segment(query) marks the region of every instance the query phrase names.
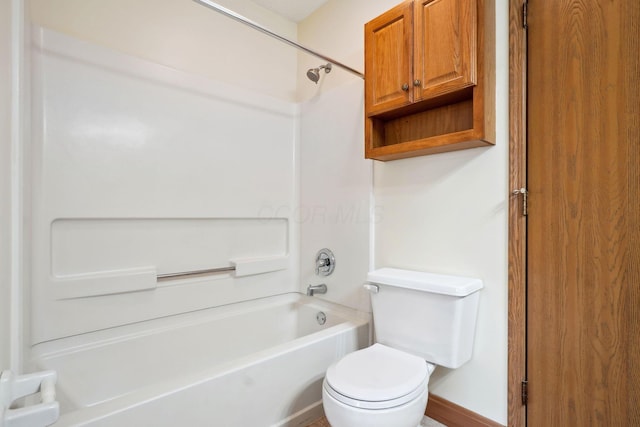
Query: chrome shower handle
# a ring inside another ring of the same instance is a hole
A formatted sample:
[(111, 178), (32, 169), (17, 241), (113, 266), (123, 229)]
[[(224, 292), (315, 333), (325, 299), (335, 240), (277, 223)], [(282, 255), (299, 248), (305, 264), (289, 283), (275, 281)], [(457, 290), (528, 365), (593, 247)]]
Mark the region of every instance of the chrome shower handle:
[(329, 259), (325, 258), (321, 258), (323, 259), (318, 259), (316, 262), (316, 270), (315, 268), (316, 275), (319, 275), (322, 268), (323, 273), (325, 271), (328, 266), (329, 268), (330, 263)]
[(335, 265), (335, 257), (331, 250), (324, 248), (319, 251), (316, 256), (316, 263), (315, 274), (319, 276), (326, 276), (330, 275), (334, 271)]

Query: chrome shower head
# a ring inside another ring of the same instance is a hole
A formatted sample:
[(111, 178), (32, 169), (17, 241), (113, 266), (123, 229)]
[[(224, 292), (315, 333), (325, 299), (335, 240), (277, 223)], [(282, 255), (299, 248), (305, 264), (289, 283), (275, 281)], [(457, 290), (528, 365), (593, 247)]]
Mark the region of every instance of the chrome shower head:
[(320, 76), (319, 72), (319, 68), (314, 68), (316, 69), (309, 69), (307, 72), (307, 77), (313, 82), (317, 84), (319, 80)]
[(317, 84), (320, 78), (320, 70), (323, 69), (325, 70), (325, 73), (329, 73), (331, 71), (332, 67), (331, 63), (327, 63), (326, 65), (322, 65), (317, 68), (313, 68), (308, 70), (307, 73), (307, 77), (313, 82)]

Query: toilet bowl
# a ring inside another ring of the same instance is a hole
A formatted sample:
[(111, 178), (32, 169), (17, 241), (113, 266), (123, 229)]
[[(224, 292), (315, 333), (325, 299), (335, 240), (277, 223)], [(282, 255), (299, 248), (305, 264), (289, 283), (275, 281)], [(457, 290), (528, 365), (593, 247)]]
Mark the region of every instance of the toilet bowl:
[(435, 366), (427, 363), (419, 357), (379, 344), (375, 344), (370, 347), (350, 354), (328, 368), (323, 385), (323, 401), (325, 413), (330, 424), (334, 427), (366, 426), (371, 427), (415, 427), (419, 425), (424, 413), (428, 397), (428, 385), (429, 377)]

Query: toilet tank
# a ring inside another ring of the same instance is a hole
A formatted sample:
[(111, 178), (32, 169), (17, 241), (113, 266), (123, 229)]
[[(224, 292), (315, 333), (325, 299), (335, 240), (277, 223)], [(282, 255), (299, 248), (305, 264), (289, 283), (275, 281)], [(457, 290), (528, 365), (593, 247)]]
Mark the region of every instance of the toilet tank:
[(389, 268), (384, 268), (368, 273), (368, 283), (377, 286), (365, 285), (371, 292), (371, 296), (376, 342), (419, 356), (434, 364), (455, 369), (471, 359), (473, 347), (480, 289), (484, 286), (480, 279), (436, 274)]

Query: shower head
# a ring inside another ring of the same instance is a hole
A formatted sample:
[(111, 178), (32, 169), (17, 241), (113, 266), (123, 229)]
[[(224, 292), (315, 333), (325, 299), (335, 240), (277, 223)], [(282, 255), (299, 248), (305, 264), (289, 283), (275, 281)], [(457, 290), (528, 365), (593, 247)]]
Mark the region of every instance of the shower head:
[(326, 74), (330, 72), (332, 68), (332, 67), (331, 63), (327, 63), (326, 65), (322, 65), (317, 68), (313, 68), (308, 70), (307, 73), (307, 77), (313, 82), (317, 84), (320, 78), (320, 69), (324, 69)]
[(314, 69), (309, 69), (307, 72), (307, 77), (313, 82), (317, 84), (318, 83), (320, 76), (318, 67)]

